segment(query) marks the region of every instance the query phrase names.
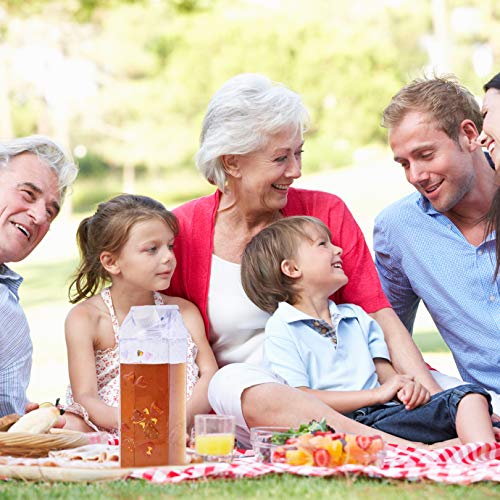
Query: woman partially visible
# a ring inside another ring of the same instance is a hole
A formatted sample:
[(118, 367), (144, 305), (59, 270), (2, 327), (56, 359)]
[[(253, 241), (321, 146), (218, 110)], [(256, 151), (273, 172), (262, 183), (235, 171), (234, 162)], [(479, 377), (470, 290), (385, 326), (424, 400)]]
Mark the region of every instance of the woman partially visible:
[(481, 145), (487, 149), (494, 163), (496, 172), (495, 181), (499, 187), (493, 200), (489, 216), (490, 221), (487, 232), (496, 231), (496, 261), (495, 278), (500, 270), (500, 167), (500, 72), (489, 81), (484, 86), (485, 94), (482, 107), (483, 120), (483, 129), (478, 139)]
[(394, 363), (398, 369), (414, 376), (433, 393), (440, 389), (430, 375), (416, 346), (390, 306), (382, 290), (374, 264), (361, 231), (346, 206), (337, 196), (323, 192), (292, 188), (293, 182), (301, 176), (303, 136), (308, 124), (308, 114), (299, 95), (261, 75), (243, 74), (230, 79), (213, 96), (204, 119), (197, 159), (198, 168), (207, 180), (218, 188), (214, 194), (187, 203), (174, 210), (181, 226), (175, 245), (179, 271), (174, 275), (169, 293), (186, 298), (197, 305), (204, 319), (210, 342), (220, 368), (209, 387), (209, 400), (215, 412), (236, 415), (237, 433), (242, 444), (248, 444), (248, 428), (258, 425), (297, 425), (315, 418), (326, 417), (330, 424), (342, 431), (371, 434), (375, 431), (342, 416), (313, 396), (287, 386), (278, 378), (260, 366), (264, 328), (269, 315), (255, 306), (248, 298), (242, 288), (240, 270), (243, 250), (252, 237), (277, 219), (295, 215), (310, 215), (321, 219), (330, 228), (333, 242), (344, 249), (343, 267), (351, 281), (334, 296), (335, 303), (354, 302), (372, 315), (384, 329)]

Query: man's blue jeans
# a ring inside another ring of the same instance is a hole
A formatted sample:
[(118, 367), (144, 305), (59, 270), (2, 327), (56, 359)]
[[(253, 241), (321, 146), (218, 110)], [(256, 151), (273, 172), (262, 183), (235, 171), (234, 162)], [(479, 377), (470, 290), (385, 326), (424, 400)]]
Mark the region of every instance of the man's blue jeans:
[[(412, 410), (406, 410), (402, 403), (391, 403), (360, 408), (346, 416), (366, 425), (405, 439), (428, 444), (443, 441), (457, 437), (455, 422), (458, 404), (464, 396), (470, 393), (482, 394), (488, 401), (490, 415), (492, 411), (489, 394), (480, 386), (472, 384), (465, 384), (441, 392), (432, 396), (428, 403)], [(500, 427), (500, 423), (495, 423), (495, 427)]]

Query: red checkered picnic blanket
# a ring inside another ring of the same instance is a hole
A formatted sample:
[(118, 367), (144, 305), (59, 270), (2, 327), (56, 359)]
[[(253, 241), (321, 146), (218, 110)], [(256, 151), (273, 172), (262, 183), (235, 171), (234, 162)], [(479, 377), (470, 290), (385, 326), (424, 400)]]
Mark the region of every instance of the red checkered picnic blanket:
[(293, 466), (282, 464), (273, 464), (259, 463), (251, 456), (241, 456), (229, 464), (224, 463), (210, 464), (197, 464), (181, 470), (142, 469), (133, 472), (130, 477), (148, 480), (154, 483), (173, 483), (204, 478), (253, 478), (273, 473), (287, 473), (306, 476), (329, 477), (350, 475), (379, 478), (414, 480), (424, 480), (453, 484), (469, 484), (481, 481), (491, 481), (500, 482), (500, 443), (472, 443), (466, 445), (454, 446), (432, 451), (410, 448), (401, 448), (395, 445), (387, 445), (387, 455), (382, 467), (353, 465), (348, 465), (332, 468), (325, 468), (309, 466)]

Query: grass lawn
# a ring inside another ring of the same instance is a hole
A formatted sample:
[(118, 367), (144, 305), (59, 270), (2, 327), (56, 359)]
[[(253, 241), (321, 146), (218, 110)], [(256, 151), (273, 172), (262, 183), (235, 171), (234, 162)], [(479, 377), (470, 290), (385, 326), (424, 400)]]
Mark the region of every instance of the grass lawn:
[(482, 483), (469, 486), (441, 485), (433, 483), (417, 483), (363, 479), (345, 479), (307, 478), (288, 475), (281, 476), (267, 476), (257, 479), (199, 481), (174, 485), (155, 485), (142, 481), (132, 480), (107, 483), (80, 484), (58, 483), (52, 485), (41, 483), (27, 483), (16, 481), (0, 484), (0, 496), (3, 500), (27, 498), (31, 499), (40, 498), (83, 498), (87, 499), (114, 498), (124, 499), (139, 498), (253, 498), (264, 499), (286, 497), (286, 498), (319, 499), (326, 498), (337, 499), (371, 499), (398, 500), (428, 498), (472, 500), (500, 498), (500, 484)]

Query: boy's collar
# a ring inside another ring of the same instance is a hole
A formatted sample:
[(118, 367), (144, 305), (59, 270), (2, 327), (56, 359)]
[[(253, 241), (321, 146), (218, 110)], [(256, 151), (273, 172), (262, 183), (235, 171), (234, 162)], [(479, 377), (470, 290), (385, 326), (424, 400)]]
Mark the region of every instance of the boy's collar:
[[(292, 323), (297, 321), (312, 320), (318, 319), (307, 314), (301, 311), (289, 303), (280, 302), (276, 311), (281, 318), (288, 323)], [(341, 311), (337, 305), (333, 301), (329, 300), (329, 310), (332, 317), (335, 315), (339, 315), (342, 319), (356, 317), (355, 313), (349, 308), (345, 308)]]

